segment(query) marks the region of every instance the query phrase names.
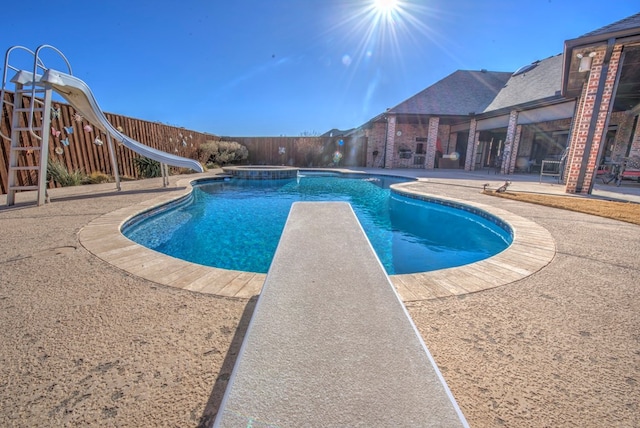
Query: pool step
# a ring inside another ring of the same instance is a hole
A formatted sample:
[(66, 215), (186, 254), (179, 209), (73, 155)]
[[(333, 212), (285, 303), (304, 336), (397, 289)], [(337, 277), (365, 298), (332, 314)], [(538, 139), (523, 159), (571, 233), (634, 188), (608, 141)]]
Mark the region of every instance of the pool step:
[(261, 426), (468, 426), (454, 399), (366, 237), (349, 204), (342, 202), (298, 202), (293, 205), (216, 419), (214, 427)]

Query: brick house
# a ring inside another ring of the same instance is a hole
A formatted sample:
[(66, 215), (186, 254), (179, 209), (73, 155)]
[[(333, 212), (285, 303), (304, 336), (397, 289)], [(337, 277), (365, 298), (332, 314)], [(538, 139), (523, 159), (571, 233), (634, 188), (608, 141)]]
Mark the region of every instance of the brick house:
[(492, 167), (502, 173), (527, 172), (540, 173), (541, 168), (551, 167), (551, 172), (562, 173), (567, 193), (590, 193), (599, 166), (640, 154), (640, 13), (574, 39), (565, 41), (563, 53), (524, 66), (514, 72), (476, 71), (459, 70), (351, 131), (348, 136), (366, 142), (366, 166), (389, 168), (459, 168), (469, 171)]

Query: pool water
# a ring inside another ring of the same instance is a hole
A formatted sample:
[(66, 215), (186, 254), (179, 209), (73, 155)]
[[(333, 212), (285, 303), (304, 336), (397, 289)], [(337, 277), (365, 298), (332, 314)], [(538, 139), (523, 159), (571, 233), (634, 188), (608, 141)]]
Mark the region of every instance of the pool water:
[(511, 243), (511, 234), (495, 223), (472, 213), (438, 204), (407, 198), (391, 192), (389, 186), (408, 179), (376, 176), (350, 177), (311, 175), (286, 180), (244, 180), (238, 179), (210, 181), (195, 185), (191, 196), (188, 201), (125, 226), (123, 233), (135, 242), (165, 254), (199, 264), (226, 269), (266, 273), (274, 255), (292, 203), (296, 201), (345, 201), (350, 203), (367, 236), (388, 274), (404, 274), (428, 271), (463, 265), (487, 258), (505, 249)]

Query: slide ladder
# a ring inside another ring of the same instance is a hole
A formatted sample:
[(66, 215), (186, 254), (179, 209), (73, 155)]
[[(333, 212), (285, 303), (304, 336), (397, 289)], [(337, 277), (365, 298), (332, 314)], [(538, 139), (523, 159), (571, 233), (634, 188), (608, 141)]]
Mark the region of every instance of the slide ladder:
[[(2, 104), (6, 103), (12, 106), (11, 129), (10, 135), (0, 134), (4, 138), (11, 141), (8, 168), (7, 206), (15, 204), (15, 196), (18, 191), (37, 190), (37, 204), (41, 205), (46, 202), (47, 168), (50, 130), (52, 95), (53, 91), (51, 85), (44, 85), (30, 76), (40, 76), (38, 72), (45, 69), (44, 65), (40, 60), (38, 54), (22, 46), (14, 46), (6, 52), (3, 71), (2, 88), (0, 96), (0, 111), (4, 111)], [(11, 54), (17, 50), (24, 50), (34, 57), (33, 72), (28, 78), (22, 74), (20, 68), (11, 65), (10, 60)], [(14, 84), (14, 98), (12, 103), (5, 99), (5, 93), (9, 82)], [(28, 171), (27, 177), (24, 184), (19, 182), (18, 176), (23, 171)], [(10, 80), (7, 73), (12, 70), (18, 73)], [(54, 48), (67, 63), (66, 58)]]

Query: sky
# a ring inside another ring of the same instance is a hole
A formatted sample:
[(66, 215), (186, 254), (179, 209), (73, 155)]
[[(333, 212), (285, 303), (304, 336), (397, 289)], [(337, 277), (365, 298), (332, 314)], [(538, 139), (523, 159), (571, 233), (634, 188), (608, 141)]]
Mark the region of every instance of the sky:
[[(96, 0), (31, 0), (11, 3), (3, 8), (0, 48), (4, 51), (16, 44), (34, 50), (43, 43), (54, 46), (68, 58), (73, 74), (86, 82), (104, 111), (223, 136), (286, 136), (319, 135), (335, 128), (344, 130), (357, 127), (458, 70), (513, 71), (526, 64), (562, 53), (565, 40), (571, 39), (640, 12), (638, 0), (400, 0), (389, 10), (375, 0)], [(66, 70), (66, 64), (50, 49), (42, 56), (47, 67)], [(12, 64), (30, 70), (33, 61), (21, 52), (11, 55)]]

